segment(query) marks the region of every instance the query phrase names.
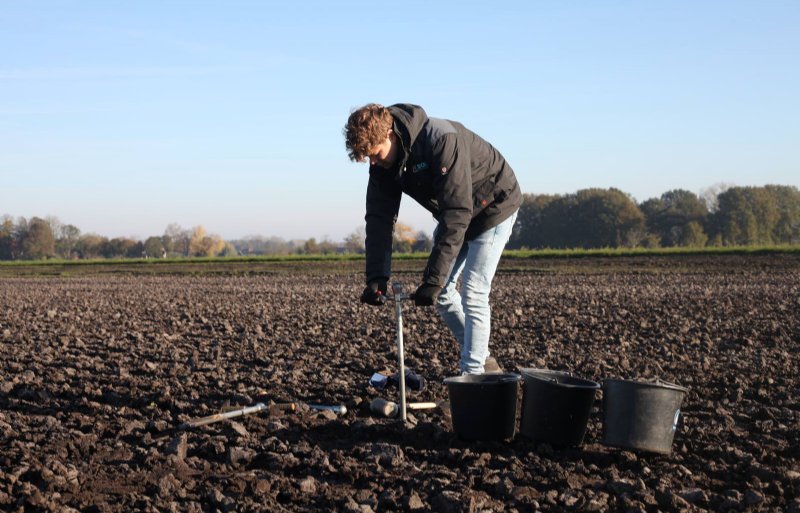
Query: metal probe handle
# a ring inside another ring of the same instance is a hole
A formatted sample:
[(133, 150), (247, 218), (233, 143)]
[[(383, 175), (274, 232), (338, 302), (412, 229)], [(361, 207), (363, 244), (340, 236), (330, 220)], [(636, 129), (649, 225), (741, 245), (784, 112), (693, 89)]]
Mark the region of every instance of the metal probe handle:
[(263, 403), (257, 403), (256, 405), (223, 413), (216, 414), (188, 421), (180, 426), (182, 429), (192, 428), (206, 425), (241, 416), (259, 412), (267, 408), (267, 406)]
[[(395, 293), (392, 295), (388, 295), (384, 296), (386, 300), (391, 301), (396, 301), (398, 302), (408, 300), (414, 300), (414, 294), (409, 294), (401, 293), (399, 294)], [(393, 287), (394, 289), (394, 284)]]
[(408, 297), (403, 292), (403, 284), (394, 281), (392, 288), (395, 300), (395, 307), (397, 319), (397, 341), (399, 368), (400, 409), (400, 417), (404, 424), (407, 420), (406, 399), (405, 374), (403, 337), (403, 329), (402, 308), (401, 306), (402, 300)]

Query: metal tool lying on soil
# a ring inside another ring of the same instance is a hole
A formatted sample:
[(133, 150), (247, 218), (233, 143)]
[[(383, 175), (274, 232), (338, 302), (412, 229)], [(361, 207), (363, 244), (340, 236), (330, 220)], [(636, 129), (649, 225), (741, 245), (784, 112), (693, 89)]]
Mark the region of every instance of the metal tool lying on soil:
[[(246, 415), (258, 413), (264, 410), (268, 410), (272, 412), (293, 412), (298, 410), (298, 403), (292, 402), (267, 405), (264, 403), (258, 403), (252, 406), (211, 415), (190, 420), (180, 425), (178, 429), (183, 430), (190, 429), (223, 421)], [(328, 410), (340, 415), (347, 413), (347, 408), (343, 405), (331, 405), (307, 404), (308, 408), (319, 411)]]

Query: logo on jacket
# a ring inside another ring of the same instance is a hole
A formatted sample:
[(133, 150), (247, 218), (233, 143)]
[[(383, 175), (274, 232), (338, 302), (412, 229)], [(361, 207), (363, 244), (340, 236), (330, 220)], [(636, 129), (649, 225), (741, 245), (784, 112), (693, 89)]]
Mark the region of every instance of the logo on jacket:
[(422, 171), (428, 168), (429, 166), (427, 162), (419, 162), (412, 167), (412, 172), (415, 173)]

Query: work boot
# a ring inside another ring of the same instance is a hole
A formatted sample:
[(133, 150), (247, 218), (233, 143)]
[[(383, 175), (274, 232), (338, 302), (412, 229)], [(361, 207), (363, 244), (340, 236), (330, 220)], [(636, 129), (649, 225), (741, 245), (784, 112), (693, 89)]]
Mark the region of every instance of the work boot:
[(484, 363), (484, 374), (498, 374), (503, 373), (503, 369), (500, 367), (495, 358), (490, 356), (491, 357), (487, 357)]

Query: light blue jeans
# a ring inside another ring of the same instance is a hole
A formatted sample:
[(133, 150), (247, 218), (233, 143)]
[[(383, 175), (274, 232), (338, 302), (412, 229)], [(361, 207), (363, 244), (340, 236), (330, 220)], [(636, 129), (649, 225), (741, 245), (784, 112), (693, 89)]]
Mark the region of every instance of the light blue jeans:
[[(454, 263), (450, 276), (438, 299), (437, 309), (446, 324), (452, 332), (460, 346), (460, 368), (463, 374), (476, 374), (484, 372), (484, 363), (489, 354), (489, 342), (491, 327), (491, 312), (489, 302), (492, 281), (503, 250), (510, 237), (518, 213), (516, 213), (497, 226), (486, 231), (471, 241), (465, 241)], [(462, 278), (461, 293), (455, 288), (460, 275)]]

